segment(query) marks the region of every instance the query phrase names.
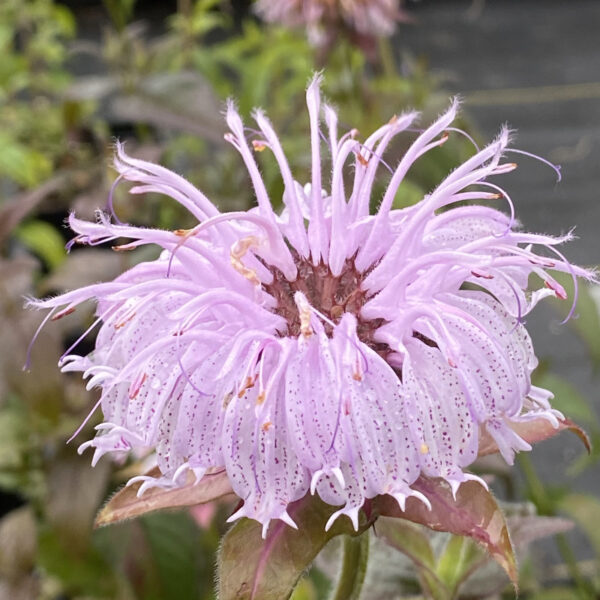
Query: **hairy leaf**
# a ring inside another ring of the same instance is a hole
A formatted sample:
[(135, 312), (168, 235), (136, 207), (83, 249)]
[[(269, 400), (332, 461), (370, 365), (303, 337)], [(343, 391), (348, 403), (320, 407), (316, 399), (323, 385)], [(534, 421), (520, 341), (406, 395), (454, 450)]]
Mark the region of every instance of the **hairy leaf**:
[(224, 536), (218, 559), (219, 579), (219, 600), (284, 600), (290, 597), (299, 578), (330, 539), (341, 534), (358, 535), (368, 528), (370, 522), (361, 511), (358, 533), (354, 531), (349, 520), (344, 517), (339, 518), (329, 531), (325, 532), (325, 525), (336, 508), (325, 503), (316, 496), (308, 495), (289, 506), (288, 512), (298, 527), (298, 531), (278, 519), (271, 524), (265, 540), (261, 537), (262, 527), (258, 522), (241, 518)]
[(574, 525), (573, 521), (564, 518), (556, 517), (533, 515), (513, 516), (506, 517), (514, 546), (518, 549), (524, 547), (537, 540), (548, 537), (571, 530)]
[(422, 524), (436, 531), (444, 531), (469, 537), (480, 543), (505, 570), (516, 587), (517, 579), (517, 567), (513, 548), (504, 516), (490, 492), (477, 482), (469, 481), (460, 486), (455, 499), (449, 485), (443, 479), (421, 476), (413, 485), (414, 489), (424, 494), (431, 502), (431, 510), (422, 502), (412, 497), (407, 500), (406, 510), (402, 511), (395, 500), (390, 496), (380, 496), (373, 500), (373, 509), (376, 514), (392, 517), (402, 518)]
[[(167, 490), (160, 488), (151, 488), (140, 497), (136, 495), (141, 484), (137, 483), (121, 489), (110, 499), (98, 514), (94, 523), (95, 527), (111, 524), (162, 509), (189, 506), (209, 502), (233, 493), (225, 471), (205, 475), (197, 484), (192, 474), (188, 475), (188, 482), (183, 486), (177, 489)], [(154, 477), (159, 473), (156, 467), (147, 474)]]

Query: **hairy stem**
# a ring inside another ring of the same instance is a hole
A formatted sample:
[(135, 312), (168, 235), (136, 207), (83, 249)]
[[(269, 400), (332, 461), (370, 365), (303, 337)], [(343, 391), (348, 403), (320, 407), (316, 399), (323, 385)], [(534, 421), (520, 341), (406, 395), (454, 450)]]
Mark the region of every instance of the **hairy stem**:
[(343, 556), (340, 574), (336, 587), (329, 600), (357, 600), (360, 594), (367, 570), (369, 551), (369, 534), (367, 530), (363, 535), (355, 536), (345, 535), (343, 541)]

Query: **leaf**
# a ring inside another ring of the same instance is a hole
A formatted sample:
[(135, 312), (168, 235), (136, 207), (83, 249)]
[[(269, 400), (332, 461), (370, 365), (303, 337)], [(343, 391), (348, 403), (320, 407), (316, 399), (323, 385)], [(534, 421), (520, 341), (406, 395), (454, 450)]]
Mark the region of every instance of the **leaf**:
[(300, 577), (329, 540), (341, 534), (358, 535), (367, 529), (371, 523), (361, 511), (358, 533), (354, 531), (349, 520), (343, 517), (339, 518), (326, 533), (325, 526), (329, 518), (337, 509), (325, 503), (317, 496), (308, 495), (288, 506), (288, 513), (298, 526), (297, 531), (279, 519), (271, 524), (265, 540), (261, 538), (262, 527), (260, 523), (244, 518), (235, 523), (223, 538), (218, 560), (219, 575), (218, 596), (220, 600), (284, 600), (289, 598)]
[(548, 537), (571, 530), (574, 525), (573, 521), (564, 518), (533, 515), (508, 516), (507, 520), (513, 544), (518, 549), (524, 547), (537, 540), (543, 538)]
[[(123, 488), (114, 494), (98, 514), (93, 526), (98, 527), (115, 523), (151, 512), (163, 509), (188, 506), (209, 502), (233, 493), (225, 470), (206, 475), (196, 484), (193, 474), (189, 472), (187, 484), (179, 488), (168, 490), (160, 488), (151, 488), (138, 498), (137, 492), (142, 483), (138, 483)], [(147, 474), (151, 476), (159, 475), (158, 468), (154, 468)]]
[(569, 494), (560, 502), (560, 508), (575, 520), (582, 530), (588, 537), (595, 551), (597, 556), (600, 556), (600, 529), (596, 526), (600, 521), (600, 500), (594, 497), (583, 494)]
[[(437, 575), (452, 592), (451, 598), (456, 597), (456, 592), (464, 581), (465, 582), (474, 571), (488, 562), (488, 557), (485, 556), (480, 547), (475, 544), (471, 539), (461, 536), (452, 536), (439, 559), (436, 569)], [(503, 575), (500, 584), (502, 588), (505, 584), (505, 579)]]
[[(572, 431), (581, 439), (588, 453), (591, 453), (591, 443), (589, 438), (585, 431), (575, 423), (569, 419), (559, 420), (559, 425), (556, 429), (547, 419), (540, 418), (535, 420), (523, 422), (514, 422), (510, 423), (511, 429), (524, 440), (531, 444), (551, 438), (566, 430)], [(496, 443), (490, 435), (485, 431), (483, 431), (480, 439), (479, 450), (479, 456), (483, 456), (495, 453), (499, 451)]]
[(160, 513), (144, 516), (141, 522), (151, 554), (153, 570), (156, 577), (157, 588), (150, 597), (159, 598), (189, 599), (201, 597), (199, 593), (199, 587), (201, 583), (200, 571), (201, 549), (198, 543), (200, 538), (200, 532), (190, 516), (185, 513)]
[(442, 479), (422, 476), (411, 486), (426, 496), (432, 505), (431, 511), (421, 501), (411, 497), (407, 501), (406, 510), (402, 511), (395, 500), (390, 496), (379, 496), (372, 501), (375, 514), (406, 519), (426, 526), (437, 531), (444, 531), (459, 535), (468, 536), (483, 546), (507, 573), (516, 588), (518, 574), (514, 552), (504, 515), (490, 492), (477, 482), (469, 481), (461, 485), (454, 500), (449, 484)]
[(58, 580), (67, 597), (79, 596), (90, 597), (116, 598), (116, 591), (117, 585), (115, 573), (110, 570), (108, 562), (95, 548), (91, 547), (75, 549), (64, 539), (61, 533), (50, 527), (45, 527), (39, 532), (38, 539), (39, 549), (37, 565), (40, 571)]
[(449, 591), (435, 573), (435, 556), (428, 538), (417, 526), (403, 519), (387, 517), (379, 517), (375, 525), (377, 536), (382, 539), (389, 545), (411, 559), (417, 569), (422, 587), (427, 590), (432, 598), (441, 599), (448, 597)]
[(51, 225), (43, 221), (34, 220), (20, 225), (16, 230), (14, 235), (27, 247), (40, 256), (47, 264), (52, 269), (57, 267), (67, 256), (64, 246), (64, 241), (60, 233)]

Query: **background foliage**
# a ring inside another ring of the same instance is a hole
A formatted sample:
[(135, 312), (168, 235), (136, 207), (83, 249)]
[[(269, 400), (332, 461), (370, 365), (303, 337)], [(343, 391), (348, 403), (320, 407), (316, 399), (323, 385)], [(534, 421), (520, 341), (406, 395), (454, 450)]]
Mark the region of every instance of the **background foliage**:
[[(122, 255), (100, 248), (64, 252), (64, 218), (70, 208), (86, 218), (105, 205), (114, 177), (109, 166), (113, 138), (126, 139), (129, 153), (165, 164), (182, 173), (225, 210), (251, 207), (253, 198), (238, 156), (223, 140), (224, 126), (221, 113), (226, 98), (234, 97), (246, 118), (254, 106), (263, 106), (281, 134), (298, 180), (307, 180), (309, 161), (306, 145), (308, 124), (303, 112), (305, 84), (316, 69), (326, 68), (325, 94), (340, 110), (340, 125), (367, 133), (407, 106), (424, 111), (423, 123), (446, 106), (447, 97), (420, 62), (397, 54), (385, 39), (369, 57), (344, 37), (326, 56), (307, 43), (304, 33), (263, 24), (248, 12), (223, 0), (183, 0), (153, 16), (132, 0), (105, 0), (101, 36), (83, 36), (77, 30), (76, 12), (52, 0), (4, 0), (0, 5), (0, 367), (0, 598), (208, 599), (214, 597), (215, 555), (232, 502), (152, 515), (94, 531), (91, 526), (98, 508), (128, 477), (144, 468), (142, 460), (117, 465), (106, 460), (91, 470), (88, 457), (76, 455), (77, 442), (90, 435), (92, 422), (69, 446), (64, 444), (86, 415), (95, 398), (77, 379), (57, 374), (56, 359), (91, 323), (91, 309), (44, 329), (32, 352), (31, 373), (20, 370), (41, 316), (21, 310), (24, 294), (46, 295), (114, 276), (146, 256), (142, 253)], [(600, 593), (600, 535), (590, 524), (600, 520), (600, 499), (540, 480), (527, 456), (522, 455), (518, 471), (510, 471), (494, 458), (483, 459), (479, 467), (491, 479), (508, 515), (521, 560), (521, 598), (596, 598)], [(370, 535), (370, 560), (361, 598), (415, 597), (454, 598), (513, 597), (508, 579), (471, 540), (432, 532), (414, 524), (382, 520)], [(557, 408), (586, 427), (595, 445), (593, 455), (575, 460), (571, 474), (598, 473), (600, 426), (587, 398), (555, 375), (547, 360), (538, 371), (536, 384), (555, 390)], [(434, 157), (420, 162), (398, 194), (397, 205), (412, 204), (473, 150), (469, 141), (457, 134)], [(121, 186), (115, 192), (115, 209), (123, 220), (169, 228), (190, 227), (190, 217), (172, 202), (150, 195), (130, 198)], [(294, 593), (294, 600), (324, 599), (331, 592), (338, 568), (340, 540), (335, 539), (325, 548)], [(596, 292), (580, 290), (579, 319), (571, 322), (596, 367), (600, 362), (600, 298)], [(554, 563), (542, 565), (531, 540), (557, 533)], [(281, 198), (282, 186), (272, 161), (260, 160), (272, 198)], [(566, 516), (580, 527), (578, 538), (568, 537)], [(403, 150), (401, 142), (388, 155), (392, 165)], [(566, 309), (556, 302), (557, 315)]]

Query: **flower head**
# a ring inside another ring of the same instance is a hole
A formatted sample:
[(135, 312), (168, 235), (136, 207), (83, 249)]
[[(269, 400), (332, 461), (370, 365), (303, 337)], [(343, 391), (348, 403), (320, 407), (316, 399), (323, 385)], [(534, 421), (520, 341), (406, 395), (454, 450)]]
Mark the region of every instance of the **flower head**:
[[(339, 137), (336, 112), (321, 102), (318, 77), (307, 90), (312, 162), (312, 180), (303, 186), (294, 180), (279, 141), (267, 117), (260, 110), (253, 113), (261, 136), (249, 145), (242, 120), (231, 103), (227, 107), (228, 141), (240, 152), (252, 182), (258, 205), (245, 212), (222, 213), (192, 184), (163, 167), (129, 157), (119, 144), (114, 164), (121, 178), (135, 183), (130, 193), (159, 192), (176, 199), (200, 222), (191, 230), (164, 231), (122, 224), (101, 211), (95, 224), (70, 217), (77, 243), (94, 245), (129, 237), (117, 251), (154, 243), (164, 249), (158, 260), (140, 263), (112, 282), (100, 283), (32, 304), (52, 310), (48, 317), (60, 318), (88, 299), (96, 299), (98, 333), (95, 350), (86, 356), (68, 353), (59, 360), (62, 371), (82, 371), (89, 388), (100, 387), (103, 418), (95, 437), (79, 449), (94, 448), (93, 464), (105, 453), (153, 452), (162, 476), (144, 479), (139, 493), (152, 486), (175, 488), (185, 483), (188, 470), (199, 480), (208, 469), (224, 468), (243, 505), (233, 517), (247, 516), (267, 525), (274, 518), (295, 525), (286, 508), (309, 492), (340, 508), (330, 521), (345, 513), (355, 524), (365, 499), (389, 493), (403, 506), (408, 496), (424, 497), (410, 487), (420, 474), (444, 478), (454, 489), (474, 476), (464, 471), (476, 458), (481, 434), (492, 435), (506, 461), (529, 446), (510, 425), (537, 418), (556, 424), (561, 415), (550, 407), (551, 393), (531, 385), (531, 373), (538, 362), (521, 319), (545, 296), (565, 297), (565, 291), (548, 271), (561, 271), (591, 279), (592, 273), (569, 264), (555, 247), (572, 236), (553, 237), (521, 232), (514, 218), (495, 208), (465, 202), (507, 203), (512, 214), (511, 198), (489, 178), (514, 170), (515, 164), (504, 160), (510, 139), (507, 130), (453, 171), (416, 205), (395, 210), (397, 190), (414, 161), (444, 143), (458, 107), (456, 103), (418, 136), (408, 132), (418, 115), (410, 112), (393, 118), (360, 143), (354, 130)], [(375, 215), (370, 213), (373, 186), (389, 142), (400, 133), (415, 138), (393, 172)], [(270, 151), (279, 165), (285, 188), (281, 215), (274, 211), (251, 148)], [(322, 114), (328, 135), (322, 137)]]
[(312, 42), (319, 45), (329, 31), (335, 31), (341, 29), (359, 36), (388, 36), (393, 33), (397, 22), (407, 18), (398, 6), (402, 3), (396, 0), (258, 0), (256, 10), (266, 21), (279, 23), (289, 27), (305, 27)]

